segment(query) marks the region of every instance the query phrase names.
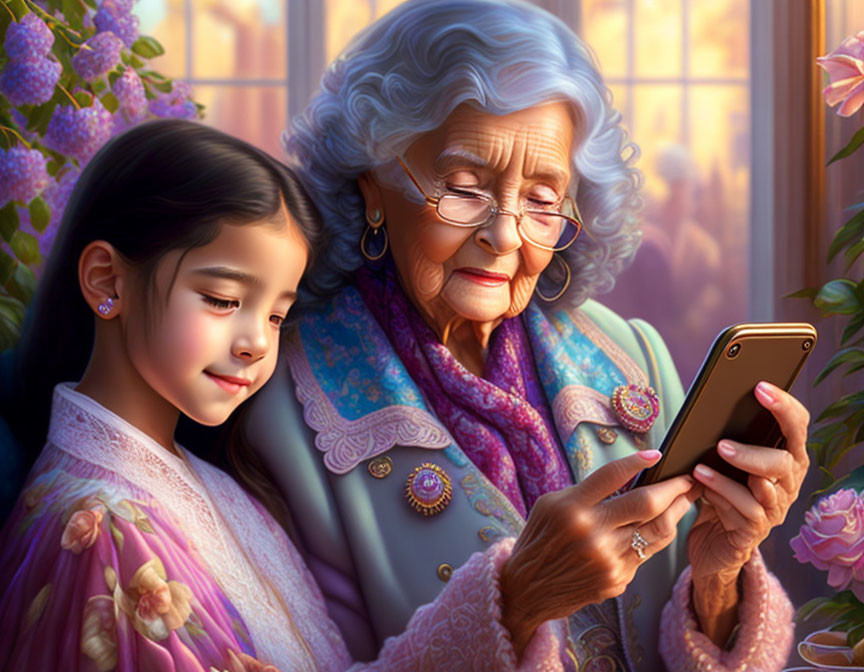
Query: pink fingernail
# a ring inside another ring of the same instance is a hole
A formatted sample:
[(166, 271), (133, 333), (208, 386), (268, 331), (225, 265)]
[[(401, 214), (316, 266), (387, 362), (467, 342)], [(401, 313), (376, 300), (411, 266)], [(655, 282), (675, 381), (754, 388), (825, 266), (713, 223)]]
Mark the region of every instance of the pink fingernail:
[(718, 445), (718, 450), (723, 456), (731, 458), (735, 456), (736, 452), (735, 448), (729, 443), (725, 441), (721, 441)]
[(773, 391), (769, 385), (764, 382), (759, 382), (755, 388), (755, 392), (760, 401), (769, 405), (773, 405), (776, 401)]
[(695, 467), (695, 474), (707, 480), (713, 479), (714, 475), (711, 469), (705, 466), (700, 464)]
[(653, 450), (646, 450), (638, 451), (639, 456), (643, 459), (647, 461), (652, 462), (659, 458), (661, 454), (659, 450), (651, 449)]

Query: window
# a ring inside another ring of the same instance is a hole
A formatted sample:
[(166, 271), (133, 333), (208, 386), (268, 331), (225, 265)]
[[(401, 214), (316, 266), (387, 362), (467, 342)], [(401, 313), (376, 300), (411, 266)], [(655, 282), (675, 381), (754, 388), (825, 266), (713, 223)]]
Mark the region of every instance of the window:
[(195, 99), (205, 105), (206, 122), (266, 150), (275, 156), (281, 156), (279, 137), (286, 124), (288, 103), (286, 36), (287, 32), (286, 7), (284, 0), (139, 0), (134, 10), (141, 20), (141, 33), (155, 36), (166, 49), (166, 54), (152, 61), (154, 67), (167, 76), (186, 80), (192, 85)]

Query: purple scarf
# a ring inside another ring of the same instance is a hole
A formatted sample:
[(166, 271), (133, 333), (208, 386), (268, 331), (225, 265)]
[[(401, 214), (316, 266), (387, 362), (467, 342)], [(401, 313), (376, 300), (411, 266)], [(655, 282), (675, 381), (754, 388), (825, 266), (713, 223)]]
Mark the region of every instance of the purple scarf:
[(505, 319), (493, 332), (482, 378), (471, 373), (455, 359), (414, 307), (402, 289), (391, 261), (379, 274), (364, 268), (357, 275), (358, 288), (367, 306), (383, 329), (412, 378), (427, 398), (436, 415), (449, 431), (461, 449), (494, 485), (505, 494), (524, 517), (540, 495), (566, 487), (572, 482), (562, 451), (559, 447), (547, 401), (538, 379), (527, 335), (519, 318)]

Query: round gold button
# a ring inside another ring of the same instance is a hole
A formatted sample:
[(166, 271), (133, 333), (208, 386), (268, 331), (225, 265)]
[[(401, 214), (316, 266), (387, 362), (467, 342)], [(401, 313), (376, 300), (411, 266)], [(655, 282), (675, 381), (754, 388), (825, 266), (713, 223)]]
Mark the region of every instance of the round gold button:
[(444, 582), (448, 582), (452, 576), (454, 570), (450, 564), (444, 563), (438, 566), (437, 571), (438, 578)]
[(368, 471), (375, 479), (382, 479), (388, 476), (393, 471), (393, 462), (391, 458), (385, 455), (376, 458), (370, 461), (368, 465)]

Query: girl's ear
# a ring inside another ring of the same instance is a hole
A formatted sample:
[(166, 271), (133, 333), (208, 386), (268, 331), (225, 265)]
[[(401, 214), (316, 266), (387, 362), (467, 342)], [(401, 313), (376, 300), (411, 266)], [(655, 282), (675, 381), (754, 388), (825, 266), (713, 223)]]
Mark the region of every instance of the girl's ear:
[(128, 287), (126, 280), (127, 268), (116, 249), (107, 241), (97, 240), (90, 243), (85, 247), (79, 259), (78, 270), (79, 283), (84, 299), (95, 313), (104, 319), (111, 319), (120, 313), (123, 307), (124, 287)]
[(357, 179), (358, 186), (363, 196), (365, 203), (365, 211), (366, 219), (373, 227), (377, 228), (385, 219), (381, 190), (379, 185), (371, 171), (367, 171), (359, 175)]

